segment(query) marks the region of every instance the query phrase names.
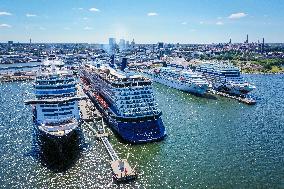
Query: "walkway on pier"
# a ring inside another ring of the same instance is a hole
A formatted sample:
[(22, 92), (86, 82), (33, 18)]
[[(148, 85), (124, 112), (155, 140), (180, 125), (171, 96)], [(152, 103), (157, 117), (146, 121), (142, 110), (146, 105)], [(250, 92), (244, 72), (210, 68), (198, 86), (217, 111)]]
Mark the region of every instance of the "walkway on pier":
[[(111, 165), (114, 180), (119, 182), (132, 180), (136, 178), (137, 177), (137, 173), (130, 166), (126, 159), (120, 159), (115, 151), (112, 146), (108, 139), (108, 133), (106, 133), (105, 129), (105, 125), (100, 113), (96, 110), (94, 106), (91, 102), (90, 100), (82, 101), (81, 99), (80, 104), (80, 109), (82, 118), (85, 122), (85, 124), (95, 135), (99, 140), (101, 140), (107, 151), (112, 160)], [(84, 93), (81, 86), (78, 86), (78, 92), (81, 96)], [(91, 124), (86, 122), (87, 121), (94, 122), (93, 127)], [(96, 121), (98, 117), (101, 121), (102, 122)]]
[(119, 158), (112, 146), (107, 138), (108, 137), (101, 137), (101, 139), (109, 154), (113, 162), (114, 161), (119, 160)]
[(235, 96), (222, 92), (221, 92), (211, 89), (209, 92), (212, 94), (217, 94), (217, 95), (233, 99), (238, 100), (238, 101), (249, 105), (253, 105), (256, 104), (256, 100), (255, 100), (252, 98), (245, 97)]

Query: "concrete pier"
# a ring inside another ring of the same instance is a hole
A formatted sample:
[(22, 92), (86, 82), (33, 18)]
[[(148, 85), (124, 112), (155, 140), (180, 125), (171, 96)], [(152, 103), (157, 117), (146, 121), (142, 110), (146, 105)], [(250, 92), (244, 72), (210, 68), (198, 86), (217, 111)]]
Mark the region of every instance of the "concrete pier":
[[(98, 140), (102, 141), (103, 144), (112, 160), (111, 165), (112, 170), (113, 174), (113, 179), (118, 182), (125, 182), (137, 178), (137, 174), (134, 169), (133, 170), (126, 159), (120, 159), (108, 139), (109, 135), (106, 133), (105, 129), (105, 125), (100, 113), (96, 110), (91, 101), (89, 99), (87, 100), (81, 100), (80, 103), (80, 109), (82, 118), (85, 122), (85, 124), (95, 135)], [(82, 86), (78, 86), (78, 91), (79, 95), (83, 95), (83, 91), (81, 87)], [(90, 121), (94, 123), (93, 127), (90, 123), (86, 123)], [(95, 121), (96, 119), (94, 118), (100, 118), (101, 121)]]
[(216, 94), (220, 96), (222, 96), (233, 99), (238, 100), (238, 101), (249, 105), (253, 105), (256, 104), (256, 100), (255, 100), (251, 98), (237, 96), (233, 96), (226, 93), (221, 92), (213, 90), (212, 88), (210, 91), (211, 94)]
[(0, 82), (10, 82), (19, 81), (34, 80), (35, 78), (35, 76), (0, 76)]

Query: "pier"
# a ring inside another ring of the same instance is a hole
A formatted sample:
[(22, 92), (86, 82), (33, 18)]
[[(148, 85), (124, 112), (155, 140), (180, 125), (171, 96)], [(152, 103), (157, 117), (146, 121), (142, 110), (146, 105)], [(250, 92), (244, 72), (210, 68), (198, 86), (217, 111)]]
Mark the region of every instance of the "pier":
[(8, 75), (10, 76), (4, 75), (6, 76), (0, 76), (0, 82), (8, 82), (21, 81), (34, 80), (35, 78), (35, 76), (18, 76), (10, 75), (12, 76)]
[[(108, 139), (109, 135), (108, 134), (105, 130), (105, 125), (102, 117), (100, 113), (94, 107), (90, 100), (81, 100), (80, 103), (81, 118), (85, 121), (85, 125), (93, 132), (98, 140), (102, 142), (112, 160), (111, 163), (111, 167), (113, 174), (113, 179), (118, 182), (126, 182), (137, 178), (137, 174), (135, 170), (131, 168), (131, 167), (128, 162), (127, 159), (120, 159)], [(81, 86), (78, 86), (78, 92), (81, 96), (83, 92)], [(93, 126), (89, 123), (87, 122), (92, 121), (94, 122)], [(100, 121), (95, 121), (97, 120), (102, 120)]]
[(225, 97), (232, 99), (238, 100), (240, 102), (250, 105), (252, 105), (256, 104), (256, 100), (255, 100), (251, 98), (236, 96), (230, 95), (226, 93), (221, 92), (213, 90), (212, 88), (209, 92), (209, 93), (213, 94), (217, 94), (217, 95)]

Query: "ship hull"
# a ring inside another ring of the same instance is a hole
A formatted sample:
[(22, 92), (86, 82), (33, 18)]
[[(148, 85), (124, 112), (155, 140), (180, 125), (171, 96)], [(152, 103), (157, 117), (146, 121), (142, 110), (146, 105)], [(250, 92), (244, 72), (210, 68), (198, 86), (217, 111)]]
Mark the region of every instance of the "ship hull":
[(96, 99), (96, 98), (89, 93), (87, 91), (87, 94), (93, 103), (100, 112), (107, 123), (112, 129), (116, 133), (126, 142), (135, 144), (142, 143), (146, 143), (158, 141), (163, 140), (166, 135), (164, 126), (162, 120), (159, 115), (157, 116), (152, 119), (136, 121), (137, 122), (132, 122), (124, 120), (118, 120), (107, 113), (107, 109), (102, 106)]
[(202, 95), (207, 91), (208, 87), (208, 85), (206, 84), (200, 84), (200, 85), (192, 83), (184, 83), (177, 80), (169, 80), (158, 77), (153, 77), (154, 82), (157, 82), (170, 87), (183, 91), (195, 94)]
[(76, 162), (79, 157), (80, 153), (80, 145), (82, 142), (83, 137), (80, 128), (76, 128), (70, 132), (66, 135), (58, 137), (59, 136), (53, 136), (46, 133), (38, 129), (36, 129), (36, 133), (38, 146), (39, 146), (41, 151), (40, 152), (42, 164), (47, 167), (54, 171), (59, 172), (64, 171), (71, 167)]

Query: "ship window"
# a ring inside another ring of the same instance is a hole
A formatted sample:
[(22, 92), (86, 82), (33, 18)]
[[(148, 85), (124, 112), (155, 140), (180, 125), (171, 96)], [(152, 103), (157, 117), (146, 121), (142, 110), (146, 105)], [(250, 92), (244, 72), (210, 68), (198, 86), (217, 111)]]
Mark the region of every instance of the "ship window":
[(54, 105), (44, 104), (45, 105), (40, 105), (40, 107), (56, 107), (58, 105)]
[(57, 109), (42, 109), (42, 112), (53, 112), (57, 111)]
[(72, 111), (67, 112), (59, 113), (59, 115), (67, 115), (72, 114)]

